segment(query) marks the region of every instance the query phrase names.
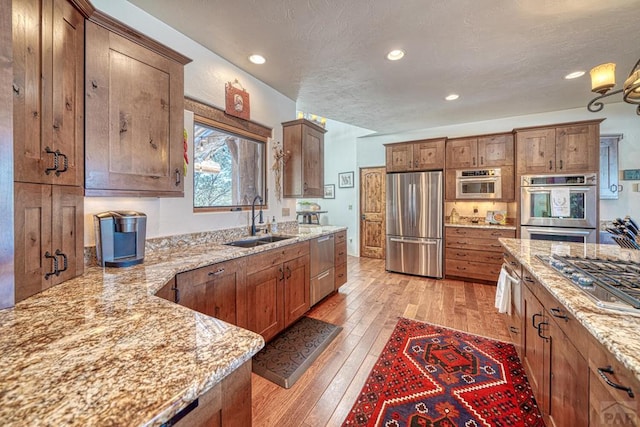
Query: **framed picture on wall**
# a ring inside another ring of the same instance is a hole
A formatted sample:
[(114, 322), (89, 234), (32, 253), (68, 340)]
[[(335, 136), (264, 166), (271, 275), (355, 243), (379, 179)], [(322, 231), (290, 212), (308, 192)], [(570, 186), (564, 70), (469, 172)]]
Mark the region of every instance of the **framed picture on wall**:
[(324, 188), (324, 196), (322, 196), (326, 199), (334, 199), (335, 197), (335, 185), (333, 184), (329, 184), (331, 185), (325, 185)]
[(354, 187), (354, 173), (352, 170), (351, 172), (347, 172), (339, 173), (338, 177), (339, 183), (339, 188), (347, 188)]

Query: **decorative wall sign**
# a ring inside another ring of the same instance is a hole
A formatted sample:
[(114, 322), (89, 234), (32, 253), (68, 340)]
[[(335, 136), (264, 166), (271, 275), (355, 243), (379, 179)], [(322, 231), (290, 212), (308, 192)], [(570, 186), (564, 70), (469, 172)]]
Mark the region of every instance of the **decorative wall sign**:
[(323, 197), (326, 199), (334, 199), (335, 197), (335, 186), (334, 184), (324, 185), (324, 193)]
[(250, 120), (250, 106), (249, 95), (236, 78), (234, 82), (229, 82), (225, 84), (225, 113), (237, 117), (247, 120)]
[(339, 188), (347, 188), (354, 187), (354, 173), (352, 170), (351, 172), (347, 172), (339, 173), (338, 179), (339, 183)]
[(627, 170), (623, 170), (623, 180), (640, 180), (640, 169), (629, 169)]

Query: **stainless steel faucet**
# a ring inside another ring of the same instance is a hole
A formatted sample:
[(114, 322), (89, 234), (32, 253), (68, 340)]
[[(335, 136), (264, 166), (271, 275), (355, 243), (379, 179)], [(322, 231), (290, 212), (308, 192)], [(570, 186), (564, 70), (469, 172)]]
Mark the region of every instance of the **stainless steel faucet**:
[(251, 236), (255, 236), (257, 231), (255, 223), (255, 219), (259, 214), (259, 223), (263, 223), (263, 212), (262, 208), (261, 206), (260, 208), (258, 215), (255, 214), (255, 207), (256, 201), (260, 200), (259, 201), (262, 207), (263, 202), (263, 200), (260, 195), (256, 195), (252, 202), (251, 223)]

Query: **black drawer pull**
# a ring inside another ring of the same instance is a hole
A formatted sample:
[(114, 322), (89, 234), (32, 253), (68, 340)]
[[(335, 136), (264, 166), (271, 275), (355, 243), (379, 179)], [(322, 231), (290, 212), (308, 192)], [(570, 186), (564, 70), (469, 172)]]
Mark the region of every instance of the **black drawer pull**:
[(569, 318), (566, 314), (563, 314), (562, 310), (558, 308), (552, 308), (549, 310), (554, 317), (567, 320), (568, 322)]
[(534, 280), (531, 278), (527, 276), (524, 276), (524, 280), (529, 283), (534, 283)]
[(512, 326), (510, 326), (509, 329), (512, 333), (516, 334), (519, 333), (518, 329)]
[(626, 391), (630, 398), (634, 398), (634, 394), (631, 388), (615, 383), (610, 380), (606, 374), (614, 375), (614, 371), (611, 366), (607, 366), (603, 368), (597, 368), (599, 374), (604, 381), (610, 386), (617, 389), (621, 390)]
[(213, 276), (218, 275), (224, 273), (225, 269), (223, 268), (221, 268), (215, 271), (208, 272), (209, 277), (210, 276)]
[(548, 325), (548, 322), (540, 322), (538, 325), (537, 329), (538, 331), (538, 336), (546, 341), (550, 340), (549, 339), (549, 337), (542, 335), (542, 326), (544, 325)]
[(543, 315), (539, 313), (535, 313), (537, 314), (533, 314), (532, 319), (532, 325), (534, 328), (538, 328), (538, 325), (535, 324), (535, 321), (536, 317), (541, 316)]

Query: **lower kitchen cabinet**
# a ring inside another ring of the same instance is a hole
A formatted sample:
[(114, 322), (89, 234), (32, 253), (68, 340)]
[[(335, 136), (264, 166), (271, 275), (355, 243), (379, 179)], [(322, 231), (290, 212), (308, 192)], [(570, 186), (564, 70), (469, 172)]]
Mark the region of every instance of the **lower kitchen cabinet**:
[(347, 282), (347, 258), (346, 231), (342, 231), (335, 234), (334, 247), (334, 282), (335, 290)]
[(540, 410), (545, 420), (546, 425), (559, 427), (564, 426), (589, 426), (589, 368), (587, 350), (584, 344), (587, 332), (581, 329), (576, 320), (566, 313), (541, 285), (527, 273), (522, 273), (526, 284), (523, 288), (523, 302), (525, 326), (524, 343), (522, 362)]
[(84, 200), (82, 187), (14, 182), (15, 220), (15, 301), (17, 302), (67, 280), (83, 274), (84, 270), (83, 225)]
[(454, 227), (446, 226), (445, 231), (445, 273), (447, 277), (454, 277), (493, 282), (497, 281), (503, 260), (503, 247), (497, 240), (502, 237), (515, 238), (515, 230), (506, 229), (463, 227)]
[(275, 249), (251, 256), (247, 259), (247, 274), (246, 278), (247, 290), (247, 328), (261, 335), (267, 342), (310, 309), (310, 300), (309, 242), (302, 242)]
[(191, 309), (241, 327), (246, 327), (247, 321), (246, 310), (245, 262), (243, 258), (224, 262), (178, 274), (176, 278), (176, 284), (175, 302)]

